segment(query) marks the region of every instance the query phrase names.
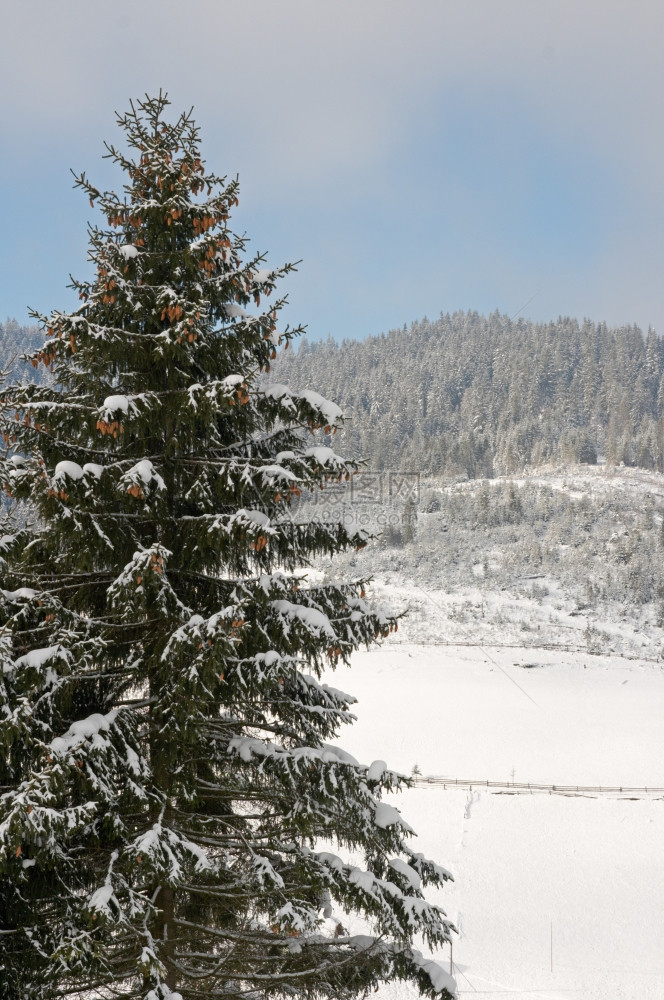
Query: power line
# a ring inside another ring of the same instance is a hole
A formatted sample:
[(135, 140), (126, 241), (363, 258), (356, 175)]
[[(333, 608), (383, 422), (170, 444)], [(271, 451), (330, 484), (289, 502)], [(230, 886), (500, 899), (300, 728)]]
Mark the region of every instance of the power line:
[[(454, 973), (460, 973), (463, 977), (468, 983), (470, 985), (473, 992), (478, 992), (472, 983), (465, 974), (456, 964), (451, 961), (451, 963)], [(468, 992), (467, 990), (462, 992)], [(456, 992), (461, 992), (460, 990)]]
[[(485, 646), (481, 644), (477, 644), (477, 648), (481, 649), (488, 658), (503, 674), (506, 678), (518, 688), (521, 693), (537, 707), (541, 707), (504, 669), (491, 655), (488, 651)], [(430, 602), (445, 614), (445, 609), (437, 602), (419, 585), (415, 584), (415, 589), (419, 590)], [(469, 634), (459, 622), (458, 624), (460, 629), (468, 638)]]
[(510, 321), (514, 320), (518, 316), (534, 299), (539, 293), (538, 291), (532, 295), (530, 299), (521, 306), (519, 310), (510, 317)]

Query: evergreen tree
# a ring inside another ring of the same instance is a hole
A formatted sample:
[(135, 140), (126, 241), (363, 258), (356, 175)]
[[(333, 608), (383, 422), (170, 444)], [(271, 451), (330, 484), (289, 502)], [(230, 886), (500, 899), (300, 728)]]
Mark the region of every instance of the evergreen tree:
[[(170, 123), (162, 95), (139, 102), (119, 120), (129, 152), (107, 145), (108, 155), (128, 177), (123, 196), (97, 190), (82, 173), (75, 181), (101, 209), (107, 225), (89, 230), (93, 279), (74, 283), (82, 303), (76, 311), (37, 318), (48, 336), (31, 361), (53, 370), (53, 384), (6, 386), (0, 396), (5, 452), (0, 475), (11, 506), (2, 533), (0, 764), (0, 889), (2, 996), (34, 999), (85, 993), (162, 1000), (249, 996), (353, 996), (387, 977), (413, 979), (423, 993), (448, 996), (454, 982), (412, 947), (417, 933), (434, 949), (449, 939), (451, 926), (440, 909), (424, 900), (422, 886), (442, 884), (450, 875), (407, 846), (408, 826), (379, 796), (403, 782), (380, 762), (365, 767), (328, 742), (349, 719), (352, 698), (321, 682), (321, 671), (396, 628), (396, 619), (370, 609), (362, 583), (316, 586), (301, 573), (314, 556), (365, 545), (367, 537), (335, 523), (299, 523), (290, 502), (301, 492), (353, 474), (356, 466), (316, 440), (341, 425), (340, 409), (312, 391), (293, 392), (263, 379), (280, 345), (286, 347), (300, 329), (276, 330), (282, 299), (259, 311), (289, 267), (267, 269), (261, 256), (244, 261), (245, 242), (228, 228), (239, 187), (206, 171), (200, 155), (198, 130), (188, 113)], [(332, 909), (364, 915), (367, 935), (349, 935)]]

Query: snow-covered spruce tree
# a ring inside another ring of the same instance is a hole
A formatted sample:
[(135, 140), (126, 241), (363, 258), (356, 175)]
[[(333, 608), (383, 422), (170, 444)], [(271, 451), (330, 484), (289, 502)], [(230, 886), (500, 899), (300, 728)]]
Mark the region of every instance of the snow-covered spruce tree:
[[(450, 923), (422, 894), (422, 886), (443, 884), (449, 873), (408, 848), (408, 828), (396, 810), (378, 799), (403, 780), (379, 763), (366, 767), (326, 743), (349, 718), (350, 697), (320, 682), (321, 671), (389, 632), (396, 621), (369, 608), (362, 584), (315, 586), (301, 573), (314, 556), (365, 544), (365, 537), (338, 524), (298, 523), (293, 497), (356, 470), (319, 439), (340, 424), (340, 411), (314, 392), (295, 392), (263, 380), (272, 358), (299, 330), (276, 331), (280, 300), (259, 311), (289, 267), (269, 271), (260, 257), (244, 262), (244, 241), (228, 228), (238, 186), (205, 171), (190, 114), (168, 123), (162, 96), (139, 102), (120, 118), (129, 153), (108, 145), (108, 154), (127, 176), (123, 197), (96, 190), (82, 174), (76, 182), (101, 209), (106, 226), (89, 231), (94, 280), (74, 284), (83, 303), (76, 312), (39, 317), (48, 338), (31, 360), (54, 370), (54, 386), (5, 386), (0, 396), (5, 451), (0, 474), (11, 507), (2, 537), (3, 588), (0, 592), (0, 692), (1, 996), (36, 999), (77, 995), (164, 1000), (252, 996), (352, 997), (387, 977), (412, 978), (423, 993), (448, 997), (454, 982), (412, 947), (418, 932), (433, 949), (449, 939)], [(350, 936), (332, 912), (364, 914), (368, 934)]]

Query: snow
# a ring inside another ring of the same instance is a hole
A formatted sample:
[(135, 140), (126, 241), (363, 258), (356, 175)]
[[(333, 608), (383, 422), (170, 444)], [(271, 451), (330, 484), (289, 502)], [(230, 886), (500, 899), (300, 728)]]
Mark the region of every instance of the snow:
[(343, 464), (343, 460), (331, 448), (324, 446), (313, 446), (304, 450), (303, 455), (306, 457), (312, 457), (321, 465), (334, 465)]
[[(315, 691), (327, 701), (331, 703), (340, 702), (348, 704), (354, 704), (355, 698), (351, 695), (339, 689), (326, 684), (320, 684), (316, 678), (309, 674), (300, 674), (300, 681)], [(279, 654), (274, 651), (263, 654), (257, 654), (257, 658), (262, 656), (265, 660), (265, 664), (269, 666), (272, 661), (268, 658), (272, 655), (276, 661), (279, 659)]]
[[(513, 767), (517, 781), (540, 781), (589, 785), (664, 786), (664, 676), (658, 666), (587, 654), (537, 650), (538, 670), (515, 666), (515, 650), (497, 647), (421, 646), (391, 644), (355, 655), (351, 669), (340, 666), (330, 678), (359, 697), (364, 720), (369, 716), (374, 738), (359, 756), (369, 760), (376, 750), (387, 752), (390, 766), (409, 773), (416, 762), (423, 773), (481, 780), (510, 781)], [(357, 725), (342, 736), (352, 753)]]
[(397, 825), (401, 826), (406, 831), (412, 830), (402, 817), (398, 809), (385, 802), (379, 802), (376, 807), (374, 819), (375, 825), (384, 830), (390, 826)]
[(292, 393), (287, 385), (280, 383), (271, 383), (263, 386), (263, 393), (267, 398), (280, 399), (286, 396), (297, 396), (297, 393)]
[[(434, 992), (440, 993), (444, 988), (454, 995), (456, 991), (456, 983), (453, 977), (446, 972), (440, 964), (424, 956), (416, 949), (411, 949), (410, 956), (413, 963), (426, 973), (430, 980)], [(382, 950), (385, 946), (381, 940), (366, 934), (353, 934), (348, 940), (351, 947), (358, 951), (369, 951), (373, 949)]]
[(354, 885), (365, 892), (372, 894), (377, 880), (370, 872), (361, 870), (358, 868), (352, 867), (350, 871), (348, 878), (349, 883)]
[(344, 864), (341, 858), (337, 855), (330, 852), (324, 851), (315, 853), (319, 860), (329, 866), (332, 870), (343, 871), (344, 867)]
[(323, 744), (323, 748), (325, 756), (322, 758), (325, 760), (337, 761), (354, 766), (360, 766), (358, 760), (344, 749), (340, 747), (329, 744)]
[(268, 398), (280, 400), (292, 406), (294, 400), (300, 399), (305, 401), (312, 407), (320, 412), (326, 423), (332, 425), (338, 422), (343, 416), (342, 411), (338, 405), (312, 390), (292, 391), (287, 385), (280, 383), (269, 383), (263, 387), (263, 393)]
[(309, 404), (317, 409), (325, 415), (328, 424), (333, 424), (342, 417), (342, 410), (337, 404), (327, 399), (321, 395), (311, 390), (304, 390), (298, 393), (299, 397), (306, 400)]
[[(527, 654), (540, 668), (524, 670), (513, 648), (468, 645), (438, 646), (413, 641), (355, 654), (351, 668), (340, 667), (328, 675), (359, 697), (358, 722), (341, 734), (345, 746), (362, 761), (383, 753), (391, 765), (408, 772), (416, 762), (424, 773), (477, 779), (472, 788), (417, 786), (380, 805), (398, 807), (419, 835), (410, 847), (444, 863), (456, 879), (433, 897), (459, 929), (452, 948), (459, 996), (498, 994), (506, 999), (573, 996), (583, 1000), (660, 1000), (664, 993), (664, 855), (664, 801), (661, 796), (510, 794), (509, 787), (493, 791), (478, 784), (483, 779), (549, 783), (664, 787), (664, 676), (659, 665), (613, 655), (599, 656), (542, 649)], [(417, 990), (406, 983), (380, 986), (382, 1000), (415, 1000)], [(446, 948), (428, 972), (435, 988), (445, 985), (450, 953)], [(405, 876), (404, 860), (389, 864)], [(396, 811), (380, 819), (401, 819)], [(448, 624), (441, 614), (438, 627)]]
[(383, 760), (374, 760), (367, 770), (367, 779), (370, 781), (378, 781), (388, 768), (387, 767), (387, 763)]
[(118, 412), (128, 413), (129, 407), (129, 400), (127, 396), (122, 394), (117, 394), (106, 397), (101, 408), (105, 412), (111, 414)]
[(103, 912), (110, 916), (112, 915), (112, 911), (109, 906), (109, 902), (114, 895), (112, 884), (107, 882), (92, 894), (88, 901), (88, 906), (90, 910), (97, 912)]
[(21, 587), (15, 591), (0, 590), (0, 592), (8, 601), (16, 601), (20, 599), (30, 600), (38, 596), (39, 592), (33, 589), (25, 587)]
[(105, 715), (94, 713), (86, 718), (73, 723), (63, 737), (56, 737), (51, 743), (51, 750), (54, 755), (63, 756), (86, 741), (90, 742), (93, 747), (106, 747), (106, 741), (102, 734), (108, 732), (118, 714), (118, 710), (113, 710)]
[(340, 748), (325, 744), (320, 748), (308, 747), (304, 746), (288, 749), (272, 742), (254, 737), (235, 737), (228, 743), (228, 752), (237, 754), (245, 763), (251, 762), (254, 756), (300, 762), (311, 762), (315, 760), (319, 760), (324, 763), (350, 765), (356, 767), (360, 766), (357, 760), (350, 754)]
[(403, 859), (397, 857), (389, 860), (390, 867), (404, 877), (409, 882), (413, 889), (420, 889), (421, 885), (421, 878), (413, 868), (406, 863)]
[(62, 646), (56, 645), (32, 650), (16, 659), (14, 664), (15, 668), (29, 668), (38, 669), (50, 660), (56, 657), (67, 660), (67, 655)]
[(225, 304), (223, 308), (228, 318), (246, 318), (250, 316), (241, 306), (234, 304)]
[(126, 244), (118, 246), (118, 250), (126, 260), (131, 259), (138, 257), (138, 250), (136, 246), (132, 244)]
[(373, 948), (376, 944), (376, 938), (372, 936), (361, 934), (357, 934), (349, 938), (350, 945), (357, 951), (365, 951)]
[[(663, 821), (662, 802), (532, 796), (491, 795), (485, 791), (437, 791), (418, 789), (406, 793), (403, 808), (421, 835), (419, 839), (426, 851), (444, 855), (454, 871), (456, 882), (442, 893), (445, 908), (461, 932), (454, 942), (454, 960), (464, 974), (456, 976), (464, 992), (500, 990), (509, 1000), (532, 995), (564, 996), (571, 989), (582, 1000), (605, 1000), (608, 996), (630, 1000), (659, 1000), (664, 993), (664, 903), (661, 898)], [(551, 928), (553, 924), (553, 972), (551, 968)], [(616, 955), (624, 955), (624, 963), (616, 963)], [(394, 990), (393, 996), (413, 995)]]
[(293, 483), (300, 481), (296, 475), (290, 470), (286, 469), (279, 465), (263, 465), (260, 469), (261, 476), (266, 484), (274, 484), (285, 481)]
[(240, 508), (237, 511), (235, 516), (238, 521), (243, 521), (261, 528), (267, 527), (270, 523), (270, 519), (268, 515), (261, 511), (253, 509)]
[(54, 471), (54, 480), (59, 479), (63, 479), (66, 477), (75, 480), (81, 479), (84, 475), (84, 471), (82, 467), (75, 462), (66, 460), (58, 463), (57, 464)]
[(195, 869), (199, 871), (207, 870), (212, 867), (204, 850), (181, 833), (164, 826), (158, 821), (144, 833), (136, 838), (133, 843), (133, 850), (136, 856), (149, 856), (154, 867), (167, 867), (169, 879), (178, 880), (183, 872), (183, 866), (184, 856), (188, 855), (196, 859)]
[(156, 471), (152, 462), (148, 459), (143, 459), (130, 468), (124, 478), (135, 476), (139, 477), (146, 486), (155, 480), (158, 489), (165, 489), (165, 483), (162, 477)]
[(179, 992), (171, 990), (165, 983), (161, 983), (157, 991), (151, 989), (146, 995), (145, 1000), (183, 1000), (182, 996)]
[[(284, 888), (284, 882), (282, 877), (274, 869), (269, 859), (261, 855), (254, 853), (252, 859), (252, 864), (257, 875), (262, 883), (267, 879), (280, 888)], [(285, 907), (276, 916), (285, 915), (284, 911)]]
[(101, 475), (104, 470), (104, 466), (96, 463), (86, 463), (83, 467), (83, 471), (92, 475), (98, 479)]
[(444, 989), (454, 993), (457, 984), (453, 978), (443, 969), (441, 965), (429, 959), (425, 959), (420, 952), (413, 950), (412, 956), (416, 963), (429, 977), (434, 991), (440, 992)]
[(336, 639), (336, 635), (328, 618), (325, 614), (317, 609), (293, 603), (286, 600), (276, 600), (269, 603), (277, 613), (285, 618), (296, 619), (317, 633), (324, 633), (331, 639)]

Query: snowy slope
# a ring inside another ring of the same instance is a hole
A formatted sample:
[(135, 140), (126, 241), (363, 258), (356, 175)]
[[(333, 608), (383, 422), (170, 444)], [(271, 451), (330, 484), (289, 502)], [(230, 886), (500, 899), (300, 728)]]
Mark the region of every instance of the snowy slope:
[[(489, 996), (648, 1000), (664, 997), (664, 853), (664, 800), (647, 796), (635, 801), (621, 796), (571, 797), (553, 794), (497, 794), (478, 787), (471, 789), (415, 788), (399, 798), (398, 806), (419, 835), (419, 848), (453, 870), (457, 883), (440, 898), (461, 932), (453, 951), (459, 992)], [(664, 785), (664, 678), (659, 669), (613, 658), (579, 657), (529, 670), (512, 666), (504, 650), (482, 650), (384, 646), (382, 650), (358, 656), (350, 671), (336, 670), (335, 682), (359, 696), (358, 721), (344, 736), (344, 746), (362, 761), (383, 757), (391, 765), (409, 772), (416, 762), (424, 773), (489, 779), (574, 784)], [(551, 931), (553, 927), (553, 968), (551, 972)]]
[(495, 648), (384, 645), (381, 649), (356, 655), (351, 670), (337, 669), (334, 682), (359, 697), (359, 722), (344, 734), (344, 744), (356, 756), (383, 757), (387, 751), (390, 765), (409, 774), (416, 763), (424, 774), (507, 782), (516, 781), (607, 786), (664, 786), (664, 674), (658, 666), (584, 654), (565, 654), (564, 659), (552, 651), (538, 651), (539, 667), (528, 669), (513, 665), (513, 651)]
[[(542, 589), (530, 594), (516, 575), (475, 583), (456, 577), (450, 589), (432, 585), (433, 558), (416, 573), (409, 564), (407, 546), (391, 563), (389, 552), (367, 552), (349, 570), (375, 570), (374, 598), (412, 611), (391, 643), (356, 656), (350, 670), (337, 669), (333, 682), (358, 696), (357, 723), (341, 736), (342, 745), (361, 760), (387, 759), (389, 765), (410, 773), (416, 764), (423, 774), (477, 781), (471, 788), (415, 787), (395, 801), (418, 834), (418, 848), (451, 869), (457, 881), (440, 898), (459, 930), (452, 957), (460, 996), (594, 1000), (662, 1000), (664, 991), (664, 796), (650, 793), (636, 797), (602, 793), (573, 796), (480, 788), (481, 780), (574, 785), (664, 787), (664, 633), (651, 606), (632, 607), (627, 601), (603, 600), (584, 608), (566, 575), (548, 576)], [(609, 477), (594, 469), (574, 479), (567, 471), (554, 488), (585, 491), (599, 504), (620, 494), (639, 518), (646, 490), (664, 496), (664, 478), (626, 473)], [(381, 994), (402, 1000), (411, 995), (405, 987), (389, 986)], [(460, 565), (472, 556), (461, 547), (456, 553)], [(497, 562), (506, 556), (498, 546)]]

